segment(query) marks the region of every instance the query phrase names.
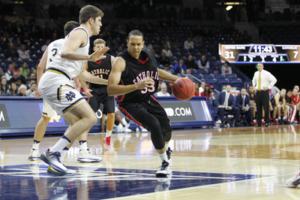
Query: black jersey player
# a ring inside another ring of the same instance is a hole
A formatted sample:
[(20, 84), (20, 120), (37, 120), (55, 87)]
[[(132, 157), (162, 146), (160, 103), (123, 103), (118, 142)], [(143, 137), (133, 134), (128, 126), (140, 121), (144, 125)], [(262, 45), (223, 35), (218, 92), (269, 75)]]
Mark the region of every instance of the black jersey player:
[[(110, 149), (111, 142), (111, 135), (115, 119), (115, 101), (113, 96), (108, 96), (107, 89), (107, 85), (90, 84), (90, 90), (88, 88), (85, 81), (81, 81), (81, 84), (89, 100), (88, 99), (89, 104), (95, 113), (100, 107), (100, 103), (103, 104), (108, 116), (106, 128), (106, 136), (103, 140), (106, 148)], [(114, 62), (114, 57), (108, 54), (105, 54), (106, 58), (95, 62), (91, 61), (88, 61), (85, 66), (86, 70), (93, 75), (107, 80), (111, 71), (113, 60)], [(101, 39), (95, 39), (93, 50), (96, 51), (105, 47), (106, 42)], [(87, 136), (89, 129), (85, 134)], [(101, 125), (104, 126), (104, 124)]]
[(138, 124), (150, 130), (151, 134), (151, 139), (157, 152), (162, 162), (162, 166), (156, 173), (157, 176), (164, 176), (170, 174), (170, 149), (168, 149), (168, 142), (170, 141), (172, 133), (172, 129), (170, 125), (170, 121), (164, 109), (153, 95), (156, 91), (159, 83), (159, 79), (172, 82), (176, 81), (178, 77), (157, 68), (157, 64), (155, 58), (147, 51), (142, 50), (144, 44), (143, 35), (139, 30), (134, 30), (129, 33), (127, 48), (117, 56), (114, 61), (112, 71), (109, 77), (108, 92), (109, 95), (119, 95), (118, 100), (118, 105), (120, 110)]

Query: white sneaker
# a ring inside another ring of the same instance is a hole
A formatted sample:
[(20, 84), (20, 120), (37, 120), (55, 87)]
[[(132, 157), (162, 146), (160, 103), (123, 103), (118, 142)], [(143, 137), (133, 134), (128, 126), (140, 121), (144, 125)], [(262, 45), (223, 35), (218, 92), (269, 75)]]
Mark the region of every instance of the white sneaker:
[(49, 149), (48, 150), (41, 154), (40, 159), (46, 163), (50, 166), (56, 171), (56, 175), (65, 175), (67, 173), (67, 169), (60, 161), (60, 152), (50, 152)]
[(141, 132), (140, 131), (139, 127), (137, 127), (136, 130), (137, 133)]
[(300, 170), (295, 176), (291, 178), (286, 181), (286, 186), (289, 187), (297, 187), (300, 183)]
[(163, 160), (161, 167), (160, 165), (160, 169), (156, 172), (156, 176), (159, 177), (165, 177), (171, 173), (170, 166), (168, 162), (164, 161)]
[(141, 126), (139, 126), (139, 127), (141, 131), (142, 132), (144, 133), (149, 131), (148, 130)]
[(123, 133), (124, 131), (123, 125), (121, 124), (119, 124), (116, 128), (117, 133)]
[(91, 154), (89, 151), (90, 150), (80, 150), (79, 153), (79, 159), (78, 157), (77, 161), (86, 163), (95, 162), (101, 162), (102, 160), (102, 158)]
[(29, 154), (28, 160), (32, 161), (36, 161), (39, 157), (40, 156), (39, 151), (39, 149), (31, 149), (30, 156)]
[(133, 131), (132, 130), (128, 128), (124, 127), (124, 131), (125, 133), (129, 133)]
[(130, 124), (129, 122), (128, 124), (125, 118), (122, 118), (122, 121), (125, 126), (125, 128), (129, 128)]

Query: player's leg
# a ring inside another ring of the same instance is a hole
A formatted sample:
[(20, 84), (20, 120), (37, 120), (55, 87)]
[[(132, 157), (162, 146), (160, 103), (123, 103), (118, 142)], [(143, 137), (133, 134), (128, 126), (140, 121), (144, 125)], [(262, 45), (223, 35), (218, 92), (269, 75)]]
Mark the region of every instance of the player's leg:
[(170, 168), (168, 158), (166, 153), (165, 142), (162, 130), (159, 121), (154, 115), (150, 114), (146, 107), (148, 103), (142, 102), (140, 103), (132, 103), (125, 105), (119, 105), (119, 109), (127, 116), (131, 118), (133, 121), (139, 125), (144, 127), (150, 130), (151, 134), (151, 139), (154, 146), (157, 152), (158, 153), (162, 163), (161, 169), (156, 172), (157, 176), (164, 175), (168, 175), (170, 172)]
[(101, 126), (101, 133), (105, 133), (105, 131), (106, 117), (107, 115), (103, 113), (102, 112)]
[[(260, 126), (261, 126), (262, 122), (262, 114), (264, 113), (262, 113), (264, 109), (263, 109), (262, 105), (263, 106), (261, 98), (262, 95), (261, 92), (257, 92), (255, 101), (257, 106), (257, 125)], [(265, 113), (264, 114), (265, 116)]]
[(284, 124), (282, 120), (281, 119), (282, 106), (281, 105), (277, 105), (276, 107), (276, 111), (277, 119), (276, 119), (281, 125)]
[(102, 102), (107, 113), (108, 119), (107, 117), (106, 128), (106, 135), (103, 141), (105, 148), (110, 149), (111, 147), (111, 135), (115, 121), (115, 101), (113, 96), (111, 97), (106, 97)]
[(288, 123), (287, 120), (288, 113), (289, 109), (289, 107), (290, 106), (287, 105), (283, 106), (283, 121), (286, 125)]

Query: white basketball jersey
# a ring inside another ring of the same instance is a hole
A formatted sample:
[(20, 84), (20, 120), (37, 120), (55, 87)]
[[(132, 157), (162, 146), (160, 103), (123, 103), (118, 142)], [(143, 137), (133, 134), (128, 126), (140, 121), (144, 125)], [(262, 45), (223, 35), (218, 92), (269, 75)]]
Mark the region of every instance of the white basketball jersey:
[(85, 64), (86, 60), (72, 60), (61, 58), (61, 52), (66, 41), (72, 31), (79, 29), (83, 29), (87, 34), (87, 43), (85, 46), (77, 48), (76, 52), (83, 54), (88, 55), (89, 51), (89, 46), (90, 44), (89, 39), (89, 35), (87, 31), (84, 27), (80, 26), (78, 27), (73, 29), (66, 38), (63, 43), (62, 48), (58, 51), (57, 55), (53, 61), (49, 64), (49, 68), (54, 68), (62, 71), (68, 75), (71, 79), (79, 75), (83, 69)]
[(57, 58), (58, 53), (62, 47), (64, 43), (64, 40), (66, 39), (60, 39), (56, 40), (49, 44), (47, 52), (47, 60), (46, 69), (48, 69), (49, 65), (54, 59), (56, 56)]

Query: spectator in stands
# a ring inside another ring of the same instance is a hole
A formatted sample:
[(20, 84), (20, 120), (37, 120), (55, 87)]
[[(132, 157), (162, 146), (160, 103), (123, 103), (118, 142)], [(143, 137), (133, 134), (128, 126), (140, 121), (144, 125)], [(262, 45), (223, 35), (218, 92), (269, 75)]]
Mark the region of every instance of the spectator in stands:
[(199, 90), (199, 91), (200, 96), (202, 92), (204, 92), (205, 87), (206, 83), (203, 81), (202, 80)]
[(189, 55), (187, 60), (185, 62), (186, 67), (187, 65), (187, 69), (199, 69), (197, 65), (193, 59), (192, 55)]
[(250, 97), (247, 95), (245, 94), (247, 93), (246, 88), (242, 88), (241, 90), (241, 94), (239, 94), (236, 98), (236, 106), (240, 109), (240, 113), (243, 114), (245, 113), (245, 117), (248, 123), (248, 125), (252, 126), (254, 125), (253, 122), (252, 109), (250, 105)]
[(159, 64), (165, 66), (169, 66), (170, 65), (170, 61), (168, 57), (166, 57), (166, 54), (163, 50), (160, 57), (158, 60)]
[(157, 60), (158, 56), (157, 54), (156, 54), (154, 49), (151, 49), (150, 51), (150, 55), (151, 53), (156, 59), (157, 61), (158, 59)]
[(10, 64), (6, 73), (5, 74), (7, 80), (10, 81), (11, 77), (12, 79), (13, 73), (13, 66), (14, 65)]
[(116, 55), (117, 55), (123, 51), (123, 47), (121, 45), (120, 47), (119, 45), (118, 50), (116, 53)]
[(14, 67), (13, 68), (12, 72), (20, 72), (20, 70), (19, 70), (17, 65), (15, 61), (14, 61), (10, 64)]
[(23, 62), (22, 66), (20, 67), (20, 71), (21, 75), (22, 75), (26, 78), (28, 78), (30, 71), (28, 67), (28, 66), (27, 62)]
[(219, 64), (217, 64), (211, 68), (210, 73), (217, 75), (217, 74), (221, 74), (221, 70), (220, 69)]
[(148, 50), (150, 52), (153, 47), (152, 44), (150, 44), (148, 40), (145, 40), (144, 47), (143, 48), (144, 50)]
[(18, 87), (22, 84), (26, 84), (26, 80), (25, 77), (20, 74), (20, 72), (13, 72), (13, 76), (10, 80), (10, 82), (14, 82), (16, 83)]
[(50, 43), (50, 42), (49, 38), (48, 40), (46, 40), (45, 44), (41, 47), (41, 51), (44, 52), (47, 48)]
[(227, 61), (225, 61), (224, 65), (223, 65), (221, 70), (222, 72), (222, 74), (232, 74), (232, 69), (229, 65), (229, 62)]
[(167, 45), (169, 49), (172, 49), (173, 47), (173, 43), (169, 40), (169, 36), (166, 36), (165, 40), (163, 44), (164, 46)]
[(182, 47), (182, 43), (180, 42), (178, 36), (173, 44), (173, 46), (176, 50), (176, 48), (181, 48)]
[(2, 78), (1, 80), (0, 87), (0, 96), (9, 96), (9, 86), (7, 82), (6, 78)]
[(22, 39), (22, 44), (24, 44), (28, 46), (30, 46), (31, 41), (30, 38), (29, 33), (26, 31), (24, 34), (23, 38)]
[(167, 44), (165, 44), (164, 47), (165, 48), (161, 51), (165, 53), (166, 57), (172, 57), (173, 55)]
[(195, 92), (194, 96), (200, 96), (199, 93), (199, 83), (197, 82), (195, 82)]
[(202, 41), (202, 37), (200, 35), (196, 35), (196, 36), (193, 40), (195, 48), (196, 47), (201, 47), (203, 45)]
[(193, 36), (196, 37), (197, 35), (202, 36), (203, 36), (203, 32), (200, 25), (198, 24), (196, 29), (194, 31)]
[(218, 112), (219, 118), (220, 118), (222, 122), (221, 127), (224, 127), (224, 119), (225, 111), (229, 113), (229, 114), (233, 114), (235, 119), (235, 126), (240, 126), (240, 109), (236, 107), (234, 97), (230, 92), (231, 92), (231, 85), (227, 85), (226, 87), (226, 91), (220, 92), (215, 101), (219, 109)]
[(207, 60), (205, 55), (202, 55), (200, 60), (198, 60), (198, 67), (201, 69), (208, 70), (210, 68), (210, 64), (208, 60)]
[(6, 42), (4, 37), (2, 35), (0, 38), (0, 49), (3, 51), (8, 49), (8, 45), (7, 42)]
[(162, 83), (160, 89), (161, 87), (161, 91), (157, 93), (157, 96), (170, 96), (170, 95), (167, 91), (167, 87), (166, 83), (162, 82), (164, 83)]
[(30, 86), (30, 90), (29, 88), (26, 92), (26, 96), (32, 96), (33, 98), (36, 88), (36, 83), (34, 82), (32, 82)]
[(207, 99), (208, 101), (211, 96), (212, 96), (210, 90), (210, 89), (208, 84), (206, 84), (203, 92), (201, 92), (201, 96), (205, 96)]
[(255, 117), (256, 106), (255, 99), (255, 93), (254, 88), (253, 86), (249, 86), (249, 90), (248, 92), (250, 100), (250, 106), (252, 109), (252, 114), (254, 120)]
[(19, 88), (19, 93), (18, 93), (13, 96), (26, 96), (26, 90), (27, 90), (26, 86), (22, 84)]
[(18, 50), (19, 57), (24, 60), (31, 58), (30, 57), (29, 52), (30, 51), (26, 50), (26, 48), (24, 44), (22, 44), (20, 50)]
[[(14, 43), (14, 46), (16, 46), (17, 51), (20, 50), (22, 43), (20, 38), (18, 37)], [(19, 56), (18, 55), (18, 57), (19, 57)]]
[(181, 58), (180, 58), (178, 63), (175, 64), (174, 69), (174, 73), (179, 74), (177, 73), (185, 74), (185, 72), (187, 69), (186, 65), (184, 64), (184, 60)]
[(187, 37), (189, 38), (184, 42), (184, 49), (194, 49), (194, 43), (191, 39), (191, 37)]
[(19, 55), (16, 49), (16, 48), (13, 43), (9, 43), (9, 47), (5, 54), (6, 58), (11, 59), (15, 59), (19, 58)]
[(169, 65), (165, 65), (164, 68), (164, 70), (172, 74), (172, 72), (169, 68)]
[(159, 36), (157, 36), (153, 46), (154, 46), (155, 49), (161, 49), (162, 47), (162, 43)]
[(216, 96), (220, 93), (218, 92), (215, 90), (214, 91), (214, 87), (212, 85), (208, 86), (210, 87), (210, 90), (212, 97), (218, 97)]
[(8, 96), (13, 96), (18, 93), (18, 89), (16, 83), (12, 82), (10, 85), (9, 94)]

